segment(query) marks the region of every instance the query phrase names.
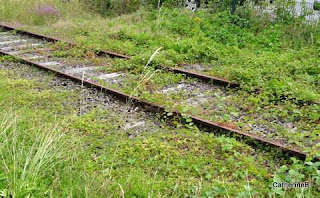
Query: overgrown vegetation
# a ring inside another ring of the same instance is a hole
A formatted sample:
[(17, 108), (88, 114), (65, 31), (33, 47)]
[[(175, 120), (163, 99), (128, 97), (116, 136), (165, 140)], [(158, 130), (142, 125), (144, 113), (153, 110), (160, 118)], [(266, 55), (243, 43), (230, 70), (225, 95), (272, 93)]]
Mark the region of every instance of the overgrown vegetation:
[[(261, 16), (256, 13), (244, 8), (238, 9), (238, 15), (233, 16), (226, 12), (211, 13), (207, 11), (192, 13), (183, 10), (163, 7), (159, 10), (154, 10), (149, 7), (142, 8), (131, 14), (105, 18), (94, 14), (81, 14), (79, 10), (75, 11), (66, 11), (69, 7), (74, 8), (73, 3), (67, 3), (58, 11), (63, 13), (55, 22), (47, 23), (51, 20), (41, 17), (45, 26), (30, 26), (46, 33), (70, 38), (87, 46), (103, 49), (108, 49), (135, 56), (134, 60), (118, 63), (119, 67), (126, 68), (143, 67), (147, 59), (157, 48), (162, 47), (161, 53), (151, 65), (156, 67), (171, 66), (182, 63), (200, 63), (208, 65), (208, 74), (222, 77), (242, 83), (244, 88), (250, 90), (261, 88), (263, 97), (271, 97), (278, 103), (284, 98), (307, 102), (314, 101), (319, 101), (319, 33), (319, 28), (317, 24), (307, 24), (300, 20), (291, 18), (284, 21), (273, 22), (265, 16)], [(33, 20), (32, 15), (20, 20), (19, 15), (24, 16), (23, 11), (20, 15), (9, 12), (1, 16), (2, 20), (27, 21), (37, 25)], [(10, 3), (1, 4), (4, 10), (11, 10)]]
[[(266, 153), (252, 148), (232, 138), (215, 136), (214, 134), (204, 134), (193, 128), (179, 128), (173, 129), (164, 125), (156, 131), (146, 131), (133, 138), (128, 137), (127, 132), (117, 126), (123, 126), (123, 115), (100, 107), (94, 108), (87, 114), (78, 117), (79, 105), (78, 100), (82, 100), (80, 92), (59, 87), (52, 86), (52, 77), (26, 67), (19, 66), (15, 69), (0, 70), (0, 154), (1, 158), (0, 181), (0, 191), (2, 197), (25, 197), (29, 196), (38, 197), (48, 196), (59, 197), (100, 197), (111, 196), (132, 197), (188, 197), (237, 196), (241, 197), (256, 196), (272, 196), (281, 195), (289, 197), (303, 195), (307, 197), (318, 197), (317, 187), (319, 183), (319, 163), (308, 162), (304, 163), (295, 159), (289, 161), (278, 158), (276, 154)], [(273, 181), (284, 182), (309, 181), (313, 187), (306, 189), (283, 189), (271, 188)]]
[[(86, 115), (77, 117), (72, 106), (65, 105), (66, 101), (79, 98), (78, 94), (49, 90), (45, 84), (39, 85), (35, 82), (16, 78), (11, 73), (0, 71), (0, 149), (2, 160), (0, 187), (2, 196), (24, 197), (30, 195), (37, 197), (50, 196), (85, 196), (94, 197), (109, 196), (146, 197), (188, 196), (200, 197), (225, 196), (252, 197), (256, 196), (319, 197), (319, 162), (303, 162), (296, 160), (276, 162), (273, 156), (267, 156), (231, 138), (202, 134), (191, 126), (173, 130), (166, 127), (158, 133), (146, 133), (134, 139), (127, 138), (124, 132), (115, 127), (121, 123), (121, 116), (97, 108)], [(233, 105), (223, 108), (226, 112), (222, 121), (211, 114), (200, 113), (207, 119), (227, 123), (230, 116), (239, 113), (237, 108), (243, 106), (250, 112), (262, 111), (267, 118), (279, 116), (283, 121), (303, 123), (301, 129), (308, 132), (284, 133), (295, 144), (303, 146), (306, 138), (315, 142), (319, 138), (320, 102), (320, 29), (317, 23), (306, 23), (302, 17), (295, 18), (279, 8), (275, 19), (246, 7), (238, 8), (235, 16), (224, 8), (201, 10), (193, 14), (180, 8), (181, 1), (164, 1), (114, 0), (72, 0), (68, 1), (48, 0), (0, 0), (0, 20), (23, 24), (25, 29), (70, 39), (80, 43), (81, 47), (71, 49), (58, 43), (54, 55), (61, 57), (89, 57), (86, 47), (111, 50), (134, 56), (131, 60), (111, 60), (107, 71), (130, 71), (132, 75), (143, 74), (146, 63), (154, 52), (162, 47), (155, 59), (147, 66), (152, 71), (168, 66), (173, 67), (184, 63), (188, 64), (201, 63), (206, 69), (204, 73), (240, 82), (243, 88), (233, 100)], [(139, 86), (134, 95), (162, 104), (175, 104), (181, 94), (169, 99), (151, 93), (167, 84), (174, 84), (184, 77), (177, 75), (170, 75), (159, 72)], [(273, 181), (294, 182), (310, 181), (313, 185), (307, 189), (279, 189), (270, 187)], [(124, 90), (129, 93), (136, 87), (139, 79), (135, 75)], [(308, 152), (319, 155), (319, 145), (310, 145)], [(199, 109), (189, 109), (185, 107), (180, 111), (199, 113)], [(247, 122), (252, 119), (248, 115)]]

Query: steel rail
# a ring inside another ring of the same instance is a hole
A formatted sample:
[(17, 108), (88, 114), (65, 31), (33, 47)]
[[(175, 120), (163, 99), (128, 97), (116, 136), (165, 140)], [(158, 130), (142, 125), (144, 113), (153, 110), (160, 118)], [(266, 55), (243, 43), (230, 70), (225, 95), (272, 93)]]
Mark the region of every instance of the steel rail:
[[(235, 88), (240, 87), (240, 84), (236, 83), (220, 78), (219, 78), (212, 76), (206, 75), (192, 71), (182, 69), (178, 68), (173, 68), (167, 67), (163, 68), (175, 73), (178, 73), (186, 75), (188, 77), (196, 78), (207, 83), (212, 83), (230, 87)], [(64, 40), (59, 38), (47, 36), (40, 34), (19, 29), (19, 28), (8, 24), (0, 23), (0, 27), (6, 30), (13, 31), (17, 32), (18, 34), (31, 36), (32, 37), (50, 42), (58, 42), (58, 41), (66, 43), (72, 46), (76, 46), (76, 43), (69, 41)], [(113, 57), (126, 59), (130, 59), (133, 57), (129, 56), (115, 53), (110, 51), (100, 50), (96, 50), (96, 54), (99, 56), (103, 56), (107, 55)]]
[[(13, 31), (14, 31), (17, 33), (22, 35), (26, 35), (32, 37), (50, 42), (62, 42), (72, 46), (76, 46), (76, 42), (75, 44), (74, 42), (61, 39), (62, 38), (52, 37), (48, 36), (37, 33), (27, 31), (19, 29), (18, 28), (7, 24), (1, 23), (0, 22), (0, 27), (6, 30)], [(97, 53), (97, 55), (103, 56), (101, 55), (107, 55), (113, 57), (127, 59), (131, 58), (131, 57), (126, 55), (120, 54), (114, 52), (102, 50), (98, 50)]]
[[(9, 53), (0, 50), (0, 55), (11, 56), (18, 60), (22, 63), (39, 68), (40, 69), (51, 72), (57, 75), (71, 80), (75, 82), (80, 83), (88, 87), (94, 88), (101, 91), (114, 96), (118, 99), (124, 102), (132, 102), (134, 105), (142, 107), (146, 111), (157, 113), (163, 113), (167, 112), (165, 107), (142, 100), (140, 98), (129, 95), (114, 89), (112, 89), (94, 82), (90, 80), (85, 80), (75, 76), (67, 74), (63, 72), (46, 66)], [(217, 130), (223, 132), (221, 133), (229, 134), (233, 136), (239, 136), (242, 138), (249, 140), (248, 143), (253, 145), (260, 144), (267, 146), (271, 148), (276, 148), (284, 154), (288, 154), (305, 160), (308, 156), (306, 153), (294, 148), (290, 148), (284, 145), (279, 142), (261, 137), (254, 134), (248, 133), (226, 126), (210, 121), (199, 118), (195, 116), (190, 116), (194, 124), (198, 127), (202, 129)], [(171, 111), (175, 117), (181, 118), (185, 117), (178, 111), (173, 109), (169, 111)], [(320, 160), (317, 157), (316, 160)]]
[(179, 68), (170, 68), (168, 69), (175, 73), (185, 74), (186, 76), (194, 78), (197, 78), (203, 81), (207, 82), (221, 85), (226, 86), (232, 88), (236, 88), (240, 87), (240, 84), (236, 83), (220, 78), (207, 75), (202, 74), (188, 70), (183, 69)]

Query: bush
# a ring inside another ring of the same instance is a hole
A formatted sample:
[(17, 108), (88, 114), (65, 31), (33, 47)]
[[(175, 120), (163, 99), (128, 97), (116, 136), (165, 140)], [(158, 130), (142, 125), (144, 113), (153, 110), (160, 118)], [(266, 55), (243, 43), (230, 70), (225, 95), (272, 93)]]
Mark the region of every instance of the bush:
[(104, 13), (107, 9), (108, 11), (111, 5), (111, 0), (85, 0), (85, 4), (88, 4), (90, 8), (95, 10), (96, 11), (100, 13)]
[(320, 2), (315, 2), (314, 5), (314, 10), (320, 10)]
[(133, 0), (84, 0), (86, 5), (90, 5), (90, 8), (94, 10), (99, 12), (99, 13), (104, 15), (109, 14), (124, 14), (129, 13), (135, 11), (141, 7), (142, 6), (150, 6), (154, 8), (158, 7), (158, 4), (162, 5), (171, 6), (177, 6), (181, 5), (185, 1), (183, 0)]

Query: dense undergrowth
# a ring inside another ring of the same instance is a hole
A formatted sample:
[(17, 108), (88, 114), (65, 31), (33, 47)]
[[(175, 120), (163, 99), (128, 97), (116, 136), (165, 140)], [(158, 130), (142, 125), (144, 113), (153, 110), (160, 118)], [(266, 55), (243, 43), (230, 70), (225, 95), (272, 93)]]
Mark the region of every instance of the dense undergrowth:
[[(52, 86), (52, 77), (26, 67), (18, 66), (14, 70), (11, 63), (10, 70), (0, 70), (0, 153), (1, 159), (0, 178), (0, 192), (3, 197), (107, 197), (111, 196), (130, 197), (218, 197), (278, 196), (291, 197), (296, 196), (317, 197), (319, 181), (319, 163), (309, 162), (302, 162), (293, 158), (289, 160), (278, 158), (277, 154), (254, 149), (247, 145), (232, 138), (203, 133), (194, 128), (186, 128), (182, 127), (173, 129), (164, 125), (156, 132), (147, 130), (134, 138), (128, 137), (127, 132), (123, 130), (123, 116), (117, 112), (98, 107), (83, 115), (78, 115), (79, 105), (82, 98), (79, 91), (70, 91), (63, 86), (59, 87)], [(308, 181), (312, 184), (312, 188), (300, 189), (292, 189), (272, 188), (273, 182), (301, 182)]]
[[(288, 107), (285, 111), (276, 110), (276, 114), (295, 120), (303, 118), (314, 125), (320, 121), (319, 95), (320, 71), (320, 29), (317, 23), (308, 24), (299, 19), (287, 17), (272, 21), (267, 17), (247, 9), (238, 9), (236, 15), (230, 15), (229, 11), (204, 10), (193, 13), (172, 6), (173, 1), (167, 1), (158, 9), (158, 1), (144, 1), (144, 5), (137, 1), (61, 1), (53, 0), (33, 1), (0, 0), (0, 20), (23, 24), (26, 29), (74, 40), (82, 45), (77, 48), (69, 48), (62, 44), (57, 44), (55, 55), (61, 57), (75, 56), (88, 57), (86, 47), (106, 49), (134, 56), (130, 61), (113, 60), (112, 64), (114, 71), (129, 70), (134, 73), (140, 73), (151, 55), (162, 46), (162, 49), (148, 67), (159, 68), (185, 63), (189, 64), (200, 63), (210, 68), (206, 73), (240, 82), (243, 88), (238, 100), (255, 109), (271, 106)], [(63, 121), (58, 121), (59, 129), (55, 129), (53, 122), (57, 122), (55, 115), (51, 115), (51, 110), (64, 110), (58, 105), (51, 106), (50, 101), (66, 99), (64, 95), (56, 95), (51, 92), (34, 96), (34, 90), (28, 90), (35, 85), (31, 82), (4, 78), (7, 74), (2, 72), (0, 91), (1, 151), (6, 165), (2, 171), (0, 185), (2, 195), (14, 194), (18, 197), (33, 194), (40, 197), (44, 193), (62, 196), (81, 196), (90, 195), (98, 197), (103, 195), (148, 196), (237, 196), (247, 197), (261, 195), (267, 196), (284, 195), (289, 197), (302, 195), (310, 196), (319, 192), (314, 188), (301, 192), (300, 189), (290, 190), (268, 188), (272, 179), (268, 178), (265, 168), (250, 157), (250, 149), (235, 140), (223, 137), (212, 140), (211, 136), (192, 131), (164, 132), (163, 138), (153, 134), (136, 140), (120, 139), (107, 122), (115, 122), (111, 120), (100, 122), (96, 119), (97, 111), (80, 118), (72, 117), (71, 132), (76, 131), (85, 136), (89, 133), (103, 134), (108, 130), (109, 138), (100, 141), (96, 136), (89, 136), (84, 139), (92, 143), (90, 147), (77, 138), (60, 132), (71, 126)], [(311, 179), (319, 186), (319, 163), (294, 161), (293, 165), (283, 166), (273, 180), (291, 182), (303, 181)], [(25, 161), (47, 142), (55, 139), (58, 144), (50, 144), (45, 155), (36, 154), (33, 161)], [(215, 153), (214, 149), (222, 152), (228, 160), (217, 158), (215, 163), (206, 165)], [(41, 122), (43, 114), (48, 122), (45, 126), (40, 127), (30, 124)], [(108, 149), (99, 152), (97, 159), (96, 148), (102, 145), (112, 146)], [(319, 127), (313, 127), (311, 132), (313, 138), (319, 137)], [(22, 168), (16, 172), (12, 167), (28, 167), (30, 162), (30, 174)], [(9, 102), (14, 107), (13, 113), (6, 114)], [(36, 98), (49, 99), (48, 103), (38, 104)], [(48, 137), (41, 136), (42, 128), (48, 128)], [(38, 166), (33, 165), (43, 156), (46, 160)], [(46, 108), (31, 112), (35, 104)], [(15, 161), (14, 153), (18, 148), (20, 159)], [(115, 149), (119, 149), (118, 158), (112, 158)], [(15, 92), (9, 94), (8, 87), (15, 87)], [(53, 165), (52, 169), (43, 168), (46, 163)], [(17, 142), (21, 139), (23, 143), (20, 151)], [(8, 122), (17, 118), (11, 114), (19, 114), (16, 122)], [(159, 77), (150, 80), (149, 85), (157, 81)], [(248, 154), (239, 157), (239, 151), (243, 151)], [(67, 142), (71, 138), (77, 139), (76, 143)], [(236, 148), (236, 153), (231, 153), (230, 148)], [(187, 133), (183, 139), (178, 133)], [(65, 148), (58, 147), (62, 143), (67, 144)], [(73, 154), (67, 150), (74, 146)], [(204, 154), (199, 150), (206, 146)], [(273, 165), (272, 170), (277, 169), (279, 165)], [(259, 88), (259, 93), (251, 92)], [(161, 76), (162, 80), (171, 77)], [(190, 148), (190, 141), (195, 147)], [(32, 132), (26, 136), (25, 131)], [(114, 146), (121, 142), (119, 148)]]
[[(210, 70), (206, 73), (222, 77), (242, 83), (243, 87), (248, 90), (254, 90), (258, 87), (262, 92), (261, 97), (266, 97), (275, 102), (280, 102), (284, 99), (294, 100), (305, 102), (319, 102), (320, 30), (317, 23), (307, 24), (300, 20), (292, 18), (280, 19), (273, 22), (267, 17), (244, 8), (238, 9), (237, 15), (231, 15), (226, 11), (218, 12), (202, 11), (192, 13), (179, 9), (168, 8), (164, 6), (158, 10), (148, 6), (132, 13), (118, 16), (114, 13), (109, 17), (103, 17), (88, 11), (81, 1), (72, 1), (68, 4), (55, 1), (46, 4), (33, 1), (21, 5), (14, 1), (6, 1), (1, 7), (3, 11), (0, 15), (0, 20), (19, 22), (30, 24), (30, 27), (46, 33), (70, 38), (84, 45), (102, 49), (109, 49), (135, 56), (131, 61), (118, 61), (119, 70), (143, 67), (150, 56), (157, 48), (162, 47), (161, 51), (151, 66), (157, 67), (170, 66), (182, 63), (199, 63), (209, 65)], [(48, 14), (35, 10), (39, 5), (52, 5), (58, 14)], [(111, 10), (120, 14), (122, 13), (115, 8), (116, 4), (111, 2), (112, 6), (107, 11)], [(31, 10), (19, 11), (21, 7), (30, 7)], [(13, 7), (17, 7), (17, 12), (9, 12)], [(126, 5), (136, 1), (128, 1), (120, 5)], [(54, 18), (47, 19), (47, 15)], [(136, 4), (141, 6), (137, 0)], [(60, 55), (71, 55), (69, 53)]]

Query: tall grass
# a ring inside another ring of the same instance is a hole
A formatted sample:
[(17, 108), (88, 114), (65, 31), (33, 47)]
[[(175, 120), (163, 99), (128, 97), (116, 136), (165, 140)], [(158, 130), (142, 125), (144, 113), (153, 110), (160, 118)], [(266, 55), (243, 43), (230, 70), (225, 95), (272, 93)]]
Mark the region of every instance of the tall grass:
[[(79, 0), (61, 1), (63, 0), (0, 0), (0, 21), (18, 21), (27, 24), (41, 25), (53, 22), (62, 18), (67, 18), (71, 16), (76, 16), (82, 13), (84, 9), (81, 9), (81, 1)], [(45, 8), (49, 6), (51, 10), (57, 10), (53, 13), (47, 11), (49, 10)]]
[(66, 156), (68, 149), (65, 145), (65, 137), (63, 133), (58, 133), (56, 128), (37, 127), (26, 130), (19, 130), (17, 116), (12, 113), (7, 113), (1, 112), (0, 125), (0, 173), (1, 175), (0, 188), (2, 196), (7, 197), (26, 197), (40, 193), (41, 186), (49, 185), (53, 179), (54, 172), (57, 166), (63, 161)]
[(170, 6), (180, 6), (183, 4), (184, 0), (84, 0), (85, 4), (91, 6), (91, 8), (100, 13), (105, 15), (108, 14), (126, 14), (137, 10), (142, 6), (150, 7), (151, 8), (155, 8), (163, 4)]

